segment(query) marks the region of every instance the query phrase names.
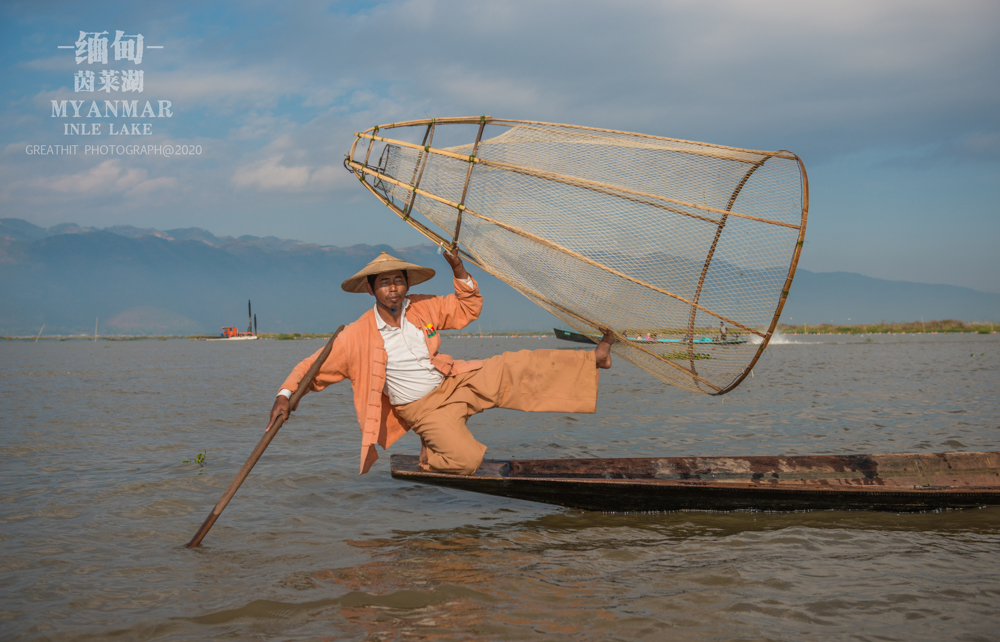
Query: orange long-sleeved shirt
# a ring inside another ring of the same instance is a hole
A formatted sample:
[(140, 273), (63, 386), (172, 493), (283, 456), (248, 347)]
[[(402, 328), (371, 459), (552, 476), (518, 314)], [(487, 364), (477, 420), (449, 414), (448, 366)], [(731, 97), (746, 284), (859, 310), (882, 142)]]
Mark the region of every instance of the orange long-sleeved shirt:
[[(377, 328), (374, 309), (370, 309), (357, 320), (343, 329), (334, 343), (331, 352), (309, 387), (309, 391), (319, 391), (346, 378), (351, 381), (356, 411), (362, 435), (360, 474), (364, 474), (378, 458), (376, 443), (386, 450), (410, 428), (396, 413), (384, 392), (387, 357), (382, 337)], [(447, 377), (480, 368), (480, 361), (459, 361), (439, 352), (441, 342), (439, 330), (460, 329), (478, 317), (482, 307), (482, 299), (475, 281), (468, 285), (454, 279), (455, 294), (444, 297), (425, 295), (409, 295), (410, 304), (405, 313), (408, 321), (423, 331), (432, 364)], [(286, 379), (282, 387), (294, 392), (303, 376), (319, 355), (320, 350), (298, 364)]]

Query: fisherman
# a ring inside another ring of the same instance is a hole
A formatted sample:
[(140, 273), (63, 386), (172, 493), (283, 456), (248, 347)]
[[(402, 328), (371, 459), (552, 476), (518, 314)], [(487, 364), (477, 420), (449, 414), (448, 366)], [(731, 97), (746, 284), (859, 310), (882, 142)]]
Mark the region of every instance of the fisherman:
[[(433, 278), (435, 270), (400, 260), (384, 252), (341, 285), (349, 293), (368, 293), (375, 298), (375, 306), (341, 332), (308, 390), (317, 390), (349, 378), (354, 392), (354, 403), (362, 434), (360, 473), (365, 473), (377, 459), (375, 443), (386, 449), (411, 428), (421, 439), (421, 470), (471, 475), (481, 464), (486, 447), (475, 439), (466, 426), (467, 418), (489, 408), (500, 407), (535, 412), (595, 412), (599, 368), (610, 368), (612, 333), (607, 330), (594, 351), (542, 350), (503, 353), (482, 361), (459, 361), (439, 352), (442, 330), (462, 328), (479, 316), (483, 302), (477, 284), (467, 271), (456, 249), (443, 253), (453, 272), (455, 294), (447, 296), (408, 295), (409, 288)], [(318, 358), (319, 351), (296, 366), (285, 381), (274, 402), (268, 431), (279, 415), (288, 421), (289, 399), (313, 361)]]
[(727, 341), (727, 329), (724, 322), (720, 320), (720, 341)]

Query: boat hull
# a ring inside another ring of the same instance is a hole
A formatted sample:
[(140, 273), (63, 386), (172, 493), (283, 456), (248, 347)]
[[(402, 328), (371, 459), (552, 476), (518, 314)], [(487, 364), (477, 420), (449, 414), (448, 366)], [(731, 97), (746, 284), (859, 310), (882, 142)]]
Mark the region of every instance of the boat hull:
[[(679, 338), (668, 338), (646, 339), (639, 337), (629, 337), (630, 341), (640, 344), (686, 344), (691, 343), (695, 345), (739, 345), (747, 343), (746, 339), (741, 338), (725, 339), (716, 339), (709, 337), (697, 336), (690, 341)], [(601, 335), (587, 335), (565, 330), (554, 328), (555, 337), (562, 340), (580, 343), (593, 344), (600, 341)]]
[(578, 343), (594, 344), (599, 341), (600, 337), (592, 338), (586, 335), (574, 332), (563, 330), (558, 328), (554, 328), (555, 338)]
[(467, 476), (420, 471), (417, 456), (392, 455), (391, 466), (393, 478), (587, 510), (611, 512), (654, 512), (684, 510), (732, 511), (737, 510), (789, 511), (810, 510), (861, 510), (907, 512), (1000, 505), (1000, 452), (972, 453), (853, 455), (790, 457), (709, 457), (485, 461), (475, 475)]

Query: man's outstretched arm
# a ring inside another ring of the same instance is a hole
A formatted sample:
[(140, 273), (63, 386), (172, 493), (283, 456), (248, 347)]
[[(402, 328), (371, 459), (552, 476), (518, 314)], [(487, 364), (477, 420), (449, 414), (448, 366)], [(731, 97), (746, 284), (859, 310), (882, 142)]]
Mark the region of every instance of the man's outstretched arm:
[(276, 396), (276, 397), (270, 413), (270, 421), (265, 431), (268, 431), (275, 422), (278, 416), (282, 417), (283, 422), (287, 422), (289, 418), (289, 398), (280, 394)]
[(465, 267), (457, 247), (450, 249), (442, 254), (451, 267), (455, 278), (461, 280), (471, 278)]
[(427, 297), (427, 304), (432, 306), (435, 311), (431, 318), (439, 330), (463, 328), (478, 317), (482, 309), (482, 297), (475, 281), (466, 269), (457, 249), (453, 249), (444, 253), (444, 257), (451, 267), (455, 280), (455, 293), (444, 297)]
[[(290, 398), (293, 393), (292, 387), (296, 388), (303, 377), (323, 351), (321, 349), (298, 364), (287, 377), (275, 399), (270, 414), (270, 421), (265, 431), (269, 430), (279, 416), (287, 422), (291, 413)], [(346, 378), (347, 368), (342, 342), (338, 340), (334, 344), (332, 349), (309, 384), (306, 392), (313, 390), (321, 390), (330, 385)]]

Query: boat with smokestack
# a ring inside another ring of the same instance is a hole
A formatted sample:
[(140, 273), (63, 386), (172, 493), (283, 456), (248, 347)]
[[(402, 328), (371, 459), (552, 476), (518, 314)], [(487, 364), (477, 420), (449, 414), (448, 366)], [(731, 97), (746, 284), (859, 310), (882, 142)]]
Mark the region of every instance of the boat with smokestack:
[(210, 341), (231, 341), (254, 340), (260, 339), (257, 333), (256, 317), (252, 312), (251, 303), (248, 299), (248, 329), (244, 332), (240, 332), (237, 327), (222, 327), (221, 337), (206, 339)]

